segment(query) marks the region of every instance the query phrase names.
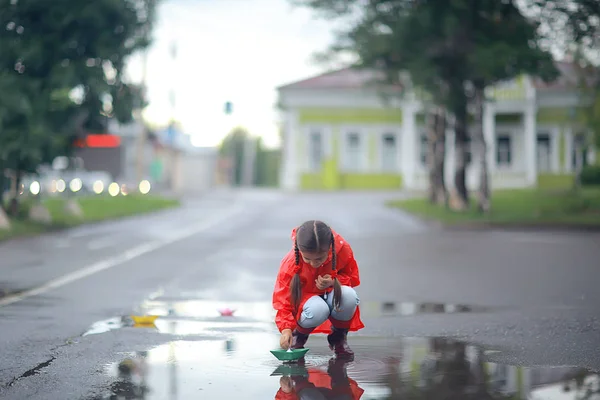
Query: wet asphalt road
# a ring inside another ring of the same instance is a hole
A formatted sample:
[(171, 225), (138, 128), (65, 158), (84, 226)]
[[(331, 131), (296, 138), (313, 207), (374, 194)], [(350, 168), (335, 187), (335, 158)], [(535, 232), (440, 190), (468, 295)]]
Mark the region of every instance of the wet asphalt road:
[[(15, 293), (0, 300), (0, 398), (15, 399), (101, 398), (113, 380), (107, 372), (107, 365), (123, 360), (125, 354), (180, 343), (184, 353), (197, 355), (174, 365), (214, 377), (213, 392), (197, 392), (205, 395), (246, 389), (219, 381), (219, 376), (272, 368), (270, 361), (254, 365), (246, 360), (258, 357), (274, 346), (276, 339), (268, 305), (279, 261), (290, 246), (290, 228), (306, 219), (321, 218), (328, 222), (352, 244), (361, 270), (362, 284), (359, 288), (367, 328), (360, 332), (357, 356), (375, 360), (385, 341), (402, 336), (417, 338), (440, 336), (460, 339), (484, 349), (488, 361), (513, 365), (577, 366), (600, 371), (600, 234), (590, 233), (446, 231), (426, 226), (407, 215), (384, 207), (385, 198), (398, 198), (399, 194), (290, 194), (266, 191), (221, 191), (186, 201), (182, 208), (153, 215), (79, 228), (66, 232), (0, 244), (0, 288)], [(157, 322), (158, 329), (119, 329), (83, 336), (97, 321), (150, 311), (168, 317), (169, 313), (180, 317)], [(238, 358), (247, 350), (245, 362), (219, 361), (223, 356), (211, 351), (235, 335)], [(410, 308), (423, 303), (435, 303), (449, 311), (455, 303), (471, 307), (472, 313), (413, 313)], [(215, 310), (220, 307), (237, 308), (239, 316), (252, 319), (246, 324), (221, 326)], [(322, 337), (310, 338), (316, 355), (326, 356)], [(189, 398), (181, 395), (151, 398)], [(184, 347), (194, 342), (195, 352)], [(200, 324), (193, 318), (204, 318)]]

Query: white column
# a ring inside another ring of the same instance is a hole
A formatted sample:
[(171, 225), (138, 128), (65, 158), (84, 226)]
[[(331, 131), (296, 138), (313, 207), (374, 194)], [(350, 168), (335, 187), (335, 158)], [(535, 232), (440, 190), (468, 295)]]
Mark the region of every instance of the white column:
[(590, 147), (588, 150), (588, 164), (593, 165), (596, 163), (597, 152), (596, 151), (595, 147)]
[(565, 173), (570, 173), (574, 172), (573, 163), (574, 139), (574, 137), (571, 126), (568, 126), (564, 131), (565, 149), (566, 155), (565, 153), (563, 169)]
[(486, 102), (484, 106), (483, 123), (483, 134), (487, 147), (487, 153), (486, 153), (488, 165), (488, 171), (492, 174), (496, 169), (497, 162), (496, 157), (496, 143), (495, 122), (495, 118), (496, 112), (494, 103)]
[(288, 190), (294, 190), (298, 188), (299, 184), (300, 165), (299, 165), (297, 144), (297, 138), (299, 127), (297, 121), (297, 112), (292, 110), (284, 112), (284, 131), (282, 147), (283, 160), (281, 167), (280, 183), (282, 188)]
[(537, 152), (536, 115), (536, 107), (534, 102), (529, 101), (526, 107), (524, 115), (525, 160), (525, 165), (527, 184), (534, 187), (537, 183)]
[(416, 125), (416, 106), (414, 99), (408, 98), (406, 102), (404, 102), (402, 109), (403, 117), (402, 128), (403, 170), (403, 175), (404, 187), (408, 189), (413, 189), (415, 184), (415, 175), (419, 152), (417, 145), (419, 143), (418, 138), (418, 133)]

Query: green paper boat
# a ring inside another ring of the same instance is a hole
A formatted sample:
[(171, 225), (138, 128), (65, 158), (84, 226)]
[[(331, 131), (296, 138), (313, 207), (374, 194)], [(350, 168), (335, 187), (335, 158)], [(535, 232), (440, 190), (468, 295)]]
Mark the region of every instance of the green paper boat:
[(309, 350), (307, 347), (302, 349), (294, 349), (290, 351), (281, 349), (273, 350), (269, 350), (278, 360), (283, 361), (296, 361), (302, 358)]
[(308, 377), (308, 372), (306, 368), (302, 366), (295, 364), (281, 364), (270, 376), (287, 376), (291, 377), (298, 376)]

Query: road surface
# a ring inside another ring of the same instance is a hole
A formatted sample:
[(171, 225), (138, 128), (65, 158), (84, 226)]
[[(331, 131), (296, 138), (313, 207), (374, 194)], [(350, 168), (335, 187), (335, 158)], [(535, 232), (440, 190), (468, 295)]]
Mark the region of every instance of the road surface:
[[(516, 376), (534, 376), (529, 367), (541, 367), (552, 382), (578, 369), (550, 369), (551, 365), (600, 371), (600, 290), (600, 235), (591, 233), (449, 231), (428, 227), (412, 217), (384, 206), (384, 201), (400, 194), (343, 193), (293, 194), (267, 190), (217, 191), (199, 199), (186, 200), (180, 209), (0, 244), (0, 287), (7, 295), (0, 299), (0, 399), (102, 399), (116, 393), (145, 399), (223, 398), (244, 393), (247, 398), (274, 398), (280, 384), (277, 361), (267, 352), (278, 343), (270, 306), (271, 292), (280, 259), (291, 246), (290, 230), (305, 219), (325, 219), (352, 244), (361, 270), (362, 285), (358, 288), (366, 328), (349, 339), (357, 353), (356, 361), (346, 366), (347, 372), (365, 391), (366, 398), (377, 398), (387, 390), (380, 381), (394, 366), (387, 360), (393, 355), (407, 371), (414, 367), (406, 361), (428, 352), (434, 336), (456, 341), (511, 378), (497, 378), (507, 386), (530, 381)], [(309, 340), (309, 369), (327, 370), (330, 356), (321, 335)], [(154, 326), (132, 327), (127, 315), (160, 314)], [(234, 317), (220, 317), (217, 309), (235, 308)], [(138, 393), (145, 384), (150, 390), (144, 397)]]

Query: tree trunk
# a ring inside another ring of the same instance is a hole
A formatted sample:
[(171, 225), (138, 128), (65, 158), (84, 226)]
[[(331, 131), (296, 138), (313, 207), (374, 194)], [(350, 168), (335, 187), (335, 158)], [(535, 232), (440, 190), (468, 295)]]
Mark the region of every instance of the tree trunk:
[(6, 211), (5, 196), (5, 195), (7, 188), (7, 184), (8, 180), (5, 174), (5, 170), (3, 165), (1, 163), (0, 165), (0, 210)]
[(437, 182), (436, 189), (437, 187), (437, 204), (447, 206), (448, 202), (448, 194), (445, 182), (445, 167), (446, 145), (447, 116), (444, 108), (439, 108), (438, 119), (437, 117), (436, 132), (435, 161), (435, 166)]
[(19, 213), (19, 197), (20, 187), (22, 179), (22, 172), (19, 170), (14, 170), (14, 187), (12, 191), (11, 196), (9, 207), (9, 215), (13, 217), (17, 217)]
[(469, 204), (469, 199), (466, 184), (466, 174), (467, 162), (466, 158), (467, 134), (467, 112), (466, 106), (458, 110), (455, 114), (455, 162), (454, 185), (454, 190), (450, 203), (450, 207), (456, 211), (463, 211), (467, 209)]
[(445, 142), (446, 120), (445, 112), (442, 107), (436, 106), (430, 109), (427, 115), (427, 126), (428, 148), (427, 161), (429, 173), (429, 199), (432, 204), (447, 205), (447, 193), (444, 176), (445, 148)]
[(478, 205), (478, 210), (483, 213), (488, 213), (490, 210), (490, 199), (489, 176), (487, 154), (487, 147), (483, 131), (484, 94), (484, 87), (478, 87), (475, 89), (474, 102), (474, 123), (473, 140), (477, 147), (480, 167), (479, 172)]
[(583, 138), (581, 134), (576, 134), (575, 137), (575, 178), (574, 183), (576, 191), (580, 190), (582, 184), (581, 179), (581, 175), (583, 168)]
[(427, 140), (427, 163), (429, 180), (428, 193), (429, 202), (433, 204), (437, 203), (437, 195), (435, 171), (434, 165), (435, 147), (435, 139), (436, 111), (435, 113), (436, 108), (432, 107), (427, 111), (426, 118)]

